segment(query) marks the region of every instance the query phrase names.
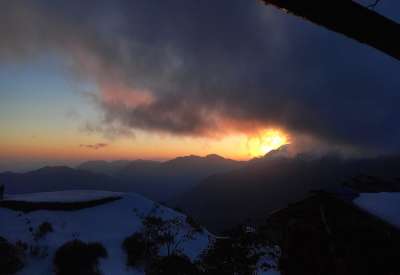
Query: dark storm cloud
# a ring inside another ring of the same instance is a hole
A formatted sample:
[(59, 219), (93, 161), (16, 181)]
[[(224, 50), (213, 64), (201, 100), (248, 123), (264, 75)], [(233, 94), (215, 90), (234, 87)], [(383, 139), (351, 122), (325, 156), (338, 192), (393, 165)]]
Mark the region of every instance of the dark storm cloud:
[(400, 143), (399, 117), (400, 63), (370, 48), (254, 1), (195, 1), (144, 1), (34, 1), (28, 6), (17, 1), (5, 1), (0, 12), (0, 34), (4, 42), (0, 48), (0, 57), (12, 60), (47, 51), (56, 51), (70, 58), (77, 73), (95, 81), (101, 90), (97, 96), (97, 102), (104, 114), (104, 124), (121, 125), (125, 128), (158, 131), (179, 135), (211, 136), (233, 130), (248, 131), (255, 125), (278, 126), (297, 134), (306, 134), (334, 145), (344, 145), (383, 151), (398, 150)]

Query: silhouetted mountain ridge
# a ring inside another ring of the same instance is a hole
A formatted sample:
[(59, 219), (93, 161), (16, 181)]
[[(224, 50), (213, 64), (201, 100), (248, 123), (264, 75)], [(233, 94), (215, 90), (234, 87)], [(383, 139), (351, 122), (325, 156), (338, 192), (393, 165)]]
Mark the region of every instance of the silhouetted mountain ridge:
[(59, 166), (51, 167), (47, 166), (36, 170), (24, 173), (0, 173), (0, 182), (5, 185), (6, 191), (8, 193), (21, 193), (40, 192), (55, 191), (79, 189), (95, 189), (112, 190), (117, 187), (122, 190), (125, 189), (122, 182), (114, 178), (104, 175), (93, 173), (89, 171), (83, 171), (63, 166)]
[(245, 163), (224, 158), (217, 155), (209, 155), (205, 157), (192, 155), (188, 156), (178, 157), (168, 161), (163, 162), (141, 161), (134, 161), (130, 163), (122, 169), (112, 175), (121, 180), (128, 181), (135, 191), (157, 201), (167, 201), (189, 190), (202, 180), (211, 175), (215, 174), (224, 173), (240, 167)]
[(5, 183), (7, 192), (12, 193), (55, 191), (75, 189), (99, 189), (113, 191), (136, 192), (158, 201), (166, 201), (189, 190), (203, 179), (213, 174), (222, 173), (236, 169), (244, 163), (224, 158), (217, 155), (210, 155), (203, 157), (191, 155), (177, 158), (163, 162), (143, 160), (136, 160), (132, 161), (126, 160), (111, 161), (111, 162), (101, 160), (84, 162), (75, 169), (63, 166), (45, 167), (32, 171), (24, 173), (0, 173), (0, 183)]
[[(272, 211), (284, 207), (291, 203), (305, 198), (311, 190), (335, 189), (354, 177), (364, 174), (386, 178), (396, 178), (400, 173), (400, 156), (366, 159), (344, 159), (336, 155), (328, 155), (316, 158), (305, 158), (301, 155), (292, 158), (283, 156), (273, 157), (266, 155), (265, 157), (251, 160), (246, 166), (224, 174), (210, 176), (181, 197), (172, 202), (172, 205), (179, 207), (203, 224), (214, 230), (224, 229), (244, 221), (245, 219), (265, 216)], [(400, 191), (400, 183), (388, 185), (383, 182), (379, 185), (382, 191), (386, 190), (391, 191), (395, 188)]]

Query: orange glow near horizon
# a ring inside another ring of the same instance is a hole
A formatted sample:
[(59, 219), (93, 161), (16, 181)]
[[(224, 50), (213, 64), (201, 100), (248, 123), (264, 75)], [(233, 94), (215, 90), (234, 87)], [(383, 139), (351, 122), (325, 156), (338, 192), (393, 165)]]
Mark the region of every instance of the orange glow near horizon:
[[(268, 128), (252, 133), (230, 133), (220, 138), (200, 137), (187, 137), (155, 134), (144, 131), (137, 131), (134, 138), (123, 138), (112, 140), (108, 140), (98, 135), (88, 135), (77, 130), (71, 130), (60, 135), (60, 131), (42, 134), (37, 133), (34, 137), (8, 132), (2, 134), (0, 145), (0, 162), (10, 160), (24, 162), (32, 160), (48, 160), (49, 164), (58, 163), (64, 161), (68, 161), (76, 163), (87, 160), (116, 160), (121, 159), (132, 160), (136, 159), (159, 160), (166, 160), (181, 156), (192, 155), (205, 156), (209, 154), (217, 154), (223, 157), (238, 160), (247, 160), (253, 157), (263, 156), (270, 151), (289, 143), (289, 136), (284, 131), (273, 128)], [(96, 150), (81, 145), (100, 144), (108, 144)]]
[(269, 152), (277, 149), (282, 146), (290, 143), (288, 135), (280, 130), (274, 129), (269, 129), (262, 131), (259, 135), (249, 138), (247, 143), (249, 155), (252, 157), (258, 157), (263, 156)]

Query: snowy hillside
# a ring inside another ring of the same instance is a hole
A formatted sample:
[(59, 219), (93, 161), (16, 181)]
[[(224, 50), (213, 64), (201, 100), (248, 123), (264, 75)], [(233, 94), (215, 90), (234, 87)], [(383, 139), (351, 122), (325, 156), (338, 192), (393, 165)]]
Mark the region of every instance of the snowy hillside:
[[(52, 262), (55, 251), (68, 240), (78, 239), (87, 242), (100, 242), (107, 249), (108, 257), (100, 260), (99, 268), (105, 275), (110, 274), (114, 275), (123, 274), (144, 274), (140, 271), (128, 270), (126, 266), (126, 257), (121, 247), (124, 239), (142, 227), (141, 217), (151, 214), (166, 219), (177, 218), (182, 222), (179, 234), (182, 236), (192, 229), (190, 225), (185, 222), (185, 216), (169, 209), (158, 205), (153, 202), (135, 194), (128, 194), (108, 192), (78, 191), (67, 191), (63, 192), (53, 192), (11, 196), (5, 199), (40, 202), (67, 202), (100, 199), (109, 197), (122, 196), (119, 200), (88, 208), (75, 211), (51, 211), (43, 210), (26, 213), (0, 208), (0, 236), (12, 243), (21, 241), (33, 247), (38, 247), (41, 251), (41, 256), (35, 257), (27, 257), (25, 267), (18, 274), (22, 275), (43, 274), (52, 274), (53, 266)], [(200, 233), (193, 234), (193, 238), (182, 243), (180, 248), (184, 254), (194, 260), (207, 246), (214, 237), (205, 230)], [(53, 230), (40, 239), (36, 240), (33, 233), (45, 221), (52, 225)]]
[[(136, 245), (135, 235), (143, 235), (152, 230), (149, 226), (154, 226), (157, 235), (161, 229), (168, 233), (167, 238), (162, 240), (158, 250), (159, 256), (176, 255), (182, 255), (193, 263), (200, 259), (201, 254), (211, 247), (218, 241), (216, 237), (198, 225), (190, 218), (136, 194), (86, 190), (51, 192), (18, 195), (7, 195), (0, 203), (0, 250), (9, 244), (23, 250), (23, 268), (10, 274), (30, 275), (69, 274), (56, 272), (55, 261), (61, 248), (75, 240), (79, 240), (88, 245), (98, 243), (105, 249), (106, 257), (99, 256), (95, 269), (99, 272), (90, 274), (118, 275), (127, 274), (144, 274), (144, 268), (136, 265), (128, 267), (129, 259), (125, 245), (128, 239)], [(257, 245), (247, 251), (252, 255), (261, 252), (259, 260), (255, 264), (256, 274), (280, 274), (275, 270), (276, 264), (276, 258), (271, 258), (271, 254), (279, 252), (279, 248), (271, 248), (261, 245)], [(12, 209), (21, 207), (25, 212), (9, 209), (10, 205)], [(71, 205), (90, 205), (90, 207), (79, 206), (71, 209)], [(8, 252), (0, 251), (0, 255), (9, 255)], [(160, 222), (169, 225), (166, 227), (160, 226)], [(266, 270), (266, 265), (274, 268)], [(211, 266), (215, 260), (211, 259)], [(216, 257), (218, 263), (220, 256)], [(184, 272), (181, 274), (193, 274)], [(159, 274), (155, 272), (148, 274)]]
[(355, 199), (354, 202), (356, 205), (370, 213), (395, 226), (400, 228), (400, 193), (396, 192), (397, 193), (385, 192), (379, 193), (361, 193), (360, 196)]

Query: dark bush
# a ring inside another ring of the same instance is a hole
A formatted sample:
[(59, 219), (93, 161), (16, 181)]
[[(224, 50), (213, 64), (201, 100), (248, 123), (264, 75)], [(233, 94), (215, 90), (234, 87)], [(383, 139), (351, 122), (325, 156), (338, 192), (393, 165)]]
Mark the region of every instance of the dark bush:
[[(173, 209), (177, 212), (181, 213), (185, 213), (183, 209), (179, 207), (173, 207)], [(167, 205), (166, 203), (165, 205)]]
[(122, 246), (127, 255), (127, 265), (134, 267), (144, 264), (152, 258), (156, 256), (158, 252), (158, 248), (156, 244), (145, 239), (144, 235), (141, 233), (134, 233), (134, 234), (126, 238), (123, 243)]
[(4, 185), (0, 185), (0, 200), (3, 200), (4, 196), (4, 189), (5, 191)]
[(37, 240), (42, 238), (48, 234), (54, 231), (51, 223), (47, 222), (42, 222), (44, 223), (41, 223), (34, 234), (35, 239)]
[(176, 218), (164, 220), (161, 218), (153, 215), (149, 215), (143, 218), (143, 227), (141, 231), (133, 234), (125, 239), (122, 246), (127, 255), (127, 265), (135, 267), (140, 266), (147, 267), (159, 254), (160, 248), (165, 248), (168, 256), (179, 253), (179, 246), (184, 242), (192, 238), (193, 230), (184, 236), (179, 236), (182, 225), (181, 220)]
[(186, 223), (187, 223), (193, 228), (195, 232), (202, 233), (203, 231), (202, 227), (190, 216), (187, 216), (186, 219)]
[(106, 250), (102, 244), (98, 242), (94, 242), (92, 243), (88, 243), (88, 245), (89, 253), (93, 255), (94, 257), (101, 258), (107, 258), (108, 256), (108, 254)]
[(172, 275), (170, 274), (179, 275), (195, 275), (200, 274), (198, 269), (196, 265), (191, 262), (189, 258), (183, 255), (173, 254), (172, 255), (163, 257), (159, 257), (153, 260), (150, 265), (146, 269), (146, 275)]
[(56, 252), (54, 259), (55, 274), (58, 275), (99, 275), (98, 262), (99, 258), (107, 258), (107, 252), (103, 245), (99, 243), (86, 243), (79, 240), (74, 240), (66, 243), (59, 248)]
[(248, 245), (236, 239), (217, 239), (213, 245), (206, 251), (202, 254), (200, 264), (205, 274), (214, 275), (230, 275), (234, 274), (247, 275), (251, 275), (255, 273), (256, 265), (260, 257), (260, 254), (254, 253)]
[(27, 243), (20, 240), (19, 239), (16, 243), (16, 247), (20, 250), (26, 252), (28, 249), (28, 245)]
[(163, 228), (165, 224), (165, 222), (162, 218), (155, 216), (153, 216), (149, 215), (143, 219), (143, 222), (144, 228), (149, 229), (156, 231), (159, 229)]
[(1, 237), (0, 238), (0, 275), (7, 275), (14, 274), (18, 271), (23, 267), (23, 251), (16, 246), (10, 243), (5, 239)]

